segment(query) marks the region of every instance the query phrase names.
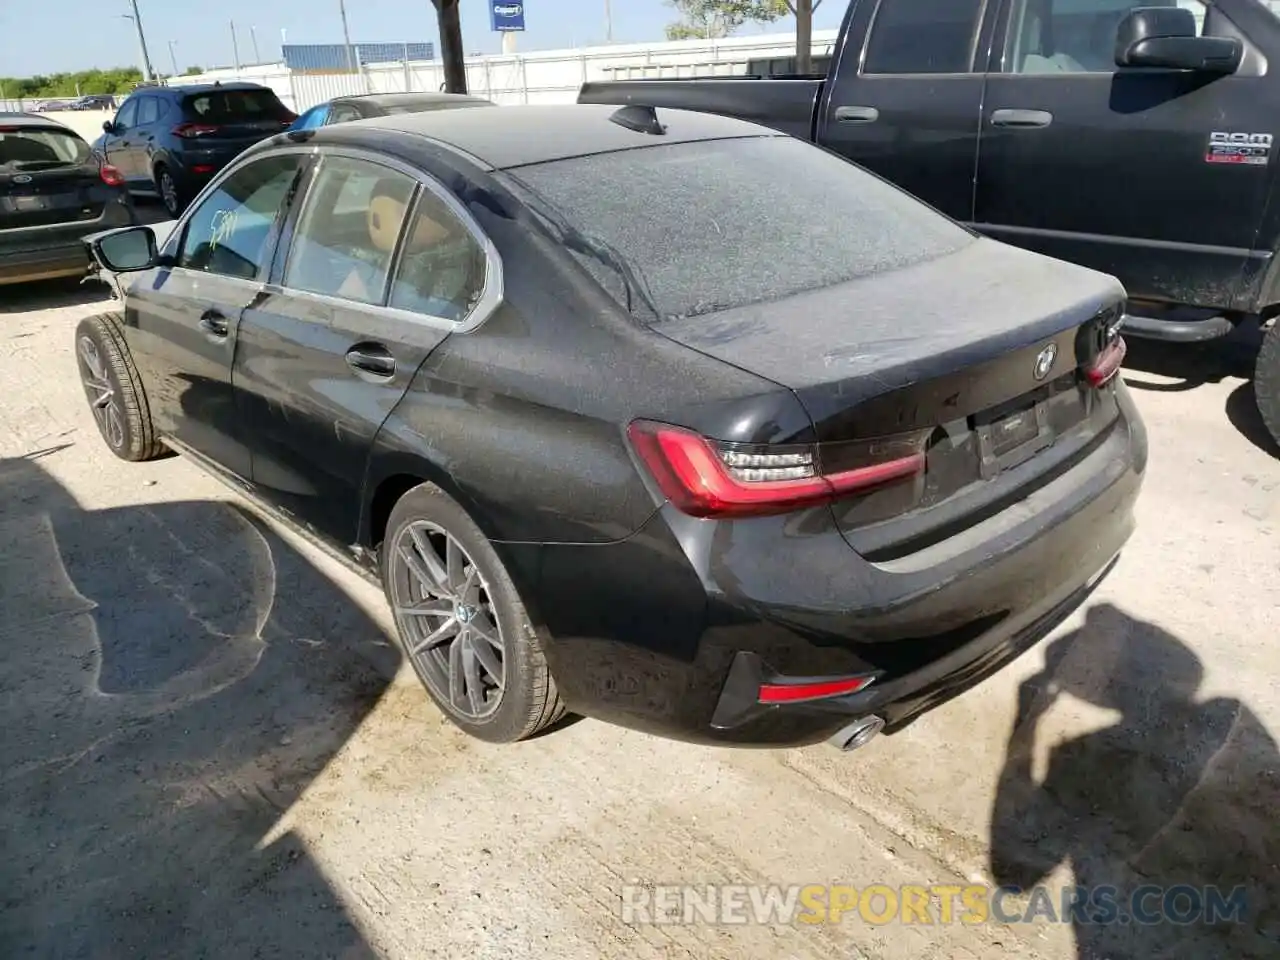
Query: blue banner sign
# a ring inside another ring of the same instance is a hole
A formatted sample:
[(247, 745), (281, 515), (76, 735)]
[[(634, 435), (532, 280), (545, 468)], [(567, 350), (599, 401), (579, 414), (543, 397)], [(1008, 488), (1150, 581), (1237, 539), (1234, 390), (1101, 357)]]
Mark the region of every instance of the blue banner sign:
[(525, 13), (523, 0), (491, 0), (491, 29), (495, 32), (520, 32), (525, 30)]

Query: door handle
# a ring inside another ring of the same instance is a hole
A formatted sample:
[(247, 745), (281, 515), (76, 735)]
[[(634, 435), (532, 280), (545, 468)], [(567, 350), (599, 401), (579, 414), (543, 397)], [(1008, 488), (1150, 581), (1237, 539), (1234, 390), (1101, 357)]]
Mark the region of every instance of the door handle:
[(835, 111), (835, 120), (841, 123), (862, 124), (875, 122), (879, 116), (879, 110), (873, 107), (861, 106), (838, 106)]
[(383, 378), (389, 378), (395, 375), (396, 363), (394, 357), (388, 352), (386, 348), (378, 344), (367, 343), (354, 346), (346, 354), (346, 362), (355, 370)]
[(213, 339), (224, 339), (228, 336), (229, 328), (227, 318), (217, 310), (209, 310), (202, 315), (199, 322), (200, 328)]
[(991, 122), (995, 126), (1018, 128), (1040, 128), (1049, 126), (1054, 116), (1049, 112), (1037, 110), (1009, 109), (1000, 109), (994, 111), (991, 116)]

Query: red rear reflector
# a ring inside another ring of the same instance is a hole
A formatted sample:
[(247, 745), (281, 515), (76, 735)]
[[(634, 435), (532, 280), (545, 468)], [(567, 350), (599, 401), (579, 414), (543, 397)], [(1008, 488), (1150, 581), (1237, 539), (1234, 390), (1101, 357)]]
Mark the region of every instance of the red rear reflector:
[(100, 177), (103, 183), (109, 186), (116, 187), (121, 186), (125, 183), (125, 179), (121, 171), (117, 168), (109, 164), (102, 164), (100, 168)]
[(202, 174), (214, 172), (215, 167), (212, 165), (193, 165), (191, 169), (194, 174)]
[(923, 450), (827, 476), (819, 473), (811, 448), (781, 448), (790, 452), (744, 453), (736, 449), (721, 450), (692, 430), (638, 420), (628, 427), (628, 437), (666, 498), (682, 512), (698, 517), (735, 517), (777, 514), (876, 487), (887, 482), (917, 475), (926, 467)]
[(874, 677), (859, 677), (808, 683), (762, 684), (759, 689), (758, 702), (766, 704), (793, 703), (821, 699), (855, 693), (872, 684)]
[(1085, 368), (1085, 375), (1089, 383), (1095, 387), (1103, 386), (1116, 376), (1122, 365), (1127, 353), (1127, 345), (1122, 337), (1118, 336), (1109, 345), (1100, 352), (1091, 365)]

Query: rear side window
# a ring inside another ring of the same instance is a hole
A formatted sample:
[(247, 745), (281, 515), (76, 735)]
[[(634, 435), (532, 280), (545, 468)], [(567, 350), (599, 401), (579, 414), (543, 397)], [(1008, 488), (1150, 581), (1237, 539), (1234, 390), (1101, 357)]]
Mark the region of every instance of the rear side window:
[(382, 304), (396, 247), (416, 185), (412, 178), (376, 163), (344, 157), (325, 157), (305, 200), (295, 233), (284, 277), (284, 285), (294, 289), (371, 304)]
[(509, 172), (547, 202), (581, 258), (604, 288), (639, 315), (660, 319), (687, 317), (789, 296), (950, 253), (973, 241), (973, 235), (906, 193), (827, 151), (790, 137), (761, 137), (649, 147), (527, 166)]
[(972, 68), (973, 49), (983, 7), (983, 0), (881, 0), (873, 20), (865, 53), (863, 74), (918, 74), (969, 73)]
[(189, 121), (216, 124), (248, 123), (284, 119), (290, 114), (272, 90), (215, 90), (187, 96), (183, 101), (183, 114)]
[(159, 101), (154, 97), (145, 97), (139, 103), (137, 121), (137, 125), (146, 125), (156, 122), (159, 118), (160, 113), (159, 108)]
[(11, 173), (18, 171), (80, 164), (88, 161), (90, 154), (90, 146), (73, 132), (54, 129), (7, 127), (0, 125), (0, 170)]

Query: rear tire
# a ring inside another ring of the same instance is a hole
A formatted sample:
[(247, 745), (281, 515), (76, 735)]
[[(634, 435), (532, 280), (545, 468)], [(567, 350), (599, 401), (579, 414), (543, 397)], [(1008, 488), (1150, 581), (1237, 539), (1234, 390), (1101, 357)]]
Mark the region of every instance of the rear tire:
[(510, 577), (493, 546), (459, 504), (434, 484), (423, 484), (408, 491), (392, 509), (380, 558), (383, 583), (405, 654), (431, 697), (452, 722), (473, 736), (496, 744), (527, 739), (559, 719), (565, 712), (536, 633)]
[(186, 197), (177, 180), (166, 166), (162, 164), (157, 166), (154, 172), (154, 179), (157, 191), (164, 206), (171, 219), (177, 219), (185, 209), (187, 202)]
[(1263, 421), (1275, 442), (1280, 445), (1280, 321), (1277, 321), (1266, 333), (1256, 363), (1254, 386), (1257, 404)]
[(100, 434), (110, 450), (121, 459), (133, 462), (155, 459), (165, 455), (167, 451), (157, 438), (142, 384), (123, 336), (119, 314), (108, 313), (86, 318), (77, 325), (75, 337), (76, 360), (91, 410)]

